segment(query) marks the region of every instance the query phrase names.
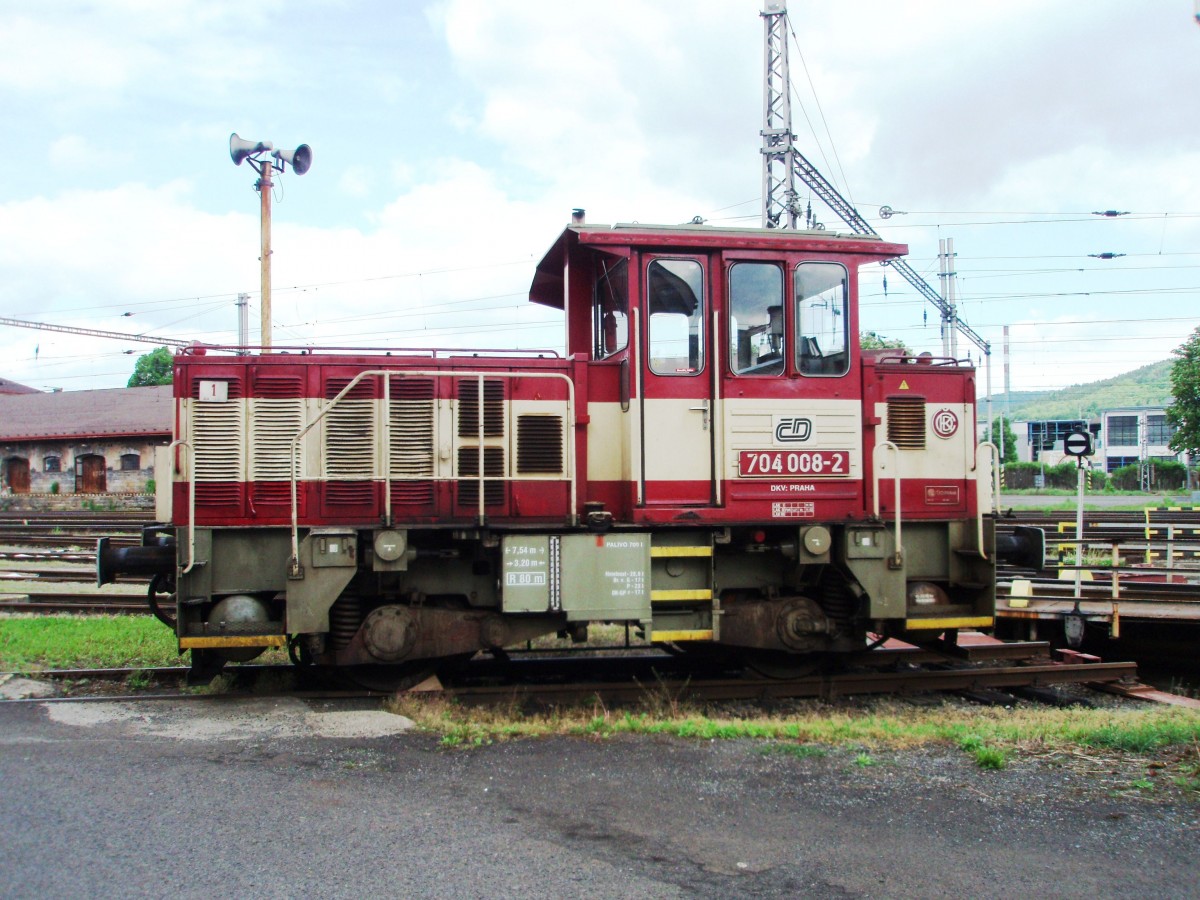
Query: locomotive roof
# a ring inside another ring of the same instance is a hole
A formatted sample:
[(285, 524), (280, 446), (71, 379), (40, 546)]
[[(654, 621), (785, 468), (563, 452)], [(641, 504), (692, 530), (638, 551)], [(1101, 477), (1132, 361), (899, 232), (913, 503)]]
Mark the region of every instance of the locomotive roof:
[(580, 244), (616, 252), (635, 248), (662, 250), (693, 251), (722, 249), (792, 251), (800, 250), (824, 253), (859, 254), (875, 259), (884, 259), (905, 255), (908, 251), (907, 245), (887, 242), (877, 235), (849, 235), (825, 231), (736, 227), (717, 227), (701, 224), (673, 225), (645, 225), (637, 223), (619, 223), (615, 225), (571, 225), (565, 229), (538, 264), (530, 290), (530, 301), (560, 309), (563, 305), (563, 273), (569, 251)]

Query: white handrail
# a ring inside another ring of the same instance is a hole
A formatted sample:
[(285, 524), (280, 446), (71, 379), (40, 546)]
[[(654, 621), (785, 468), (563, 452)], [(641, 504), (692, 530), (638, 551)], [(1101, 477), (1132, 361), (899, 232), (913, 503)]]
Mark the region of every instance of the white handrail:
[(895, 551), (893, 555), (893, 563), (898, 567), (902, 562), (901, 486), (901, 471), (899, 449), (895, 443), (885, 440), (875, 445), (873, 457), (873, 498), (874, 514), (875, 518), (880, 518), (880, 494), (879, 490), (880, 472), (880, 449), (889, 449), (893, 452), (896, 470), (894, 476), (895, 538)]
[(988, 558), (984, 545), (983, 534), (983, 508), (980, 502), (980, 482), (985, 477), (979, 464), (979, 450), (986, 448), (990, 450), (989, 457), (991, 471), (994, 479), (994, 488), (992, 496), (992, 510), (997, 511), (1000, 507), (1000, 492), (1001, 488), (1000, 475), (1000, 452), (996, 445), (988, 440), (977, 445), (975, 457), (976, 479), (977, 533), (980, 554), (984, 560)]
[(194, 568), (195, 562), (195, 492), (196, 488), (195, 475), (195, 455), (188, 440), (178, 439), (171, 442), (168, 446), (168, 451), (180, 446), (187, 448), (189, 494), (188, 509), (188, 526), (189, 536), (188, 541), (189, 549), (188, 563), (181, 574), (188, 574)]
[(640, 507), (644, 501), (642, 458), (642, 451), (644, 411), (644, 403), (642, 395), (641, 372), (642, 355), (639, 310), (635, 308), (631, 310), (631, 369), (632, 395), (637, 405), (637, 413), (630, 427), (631, 445), (634, 449), (630, 456), (632, 478), (635, 488), (635, 505)]
[[(567, 391), (567, 414), (568, 426), (565, 433), (567, 469), (566, 478), (570, 486), (569, 518), (573, 525), (577, 519), (577, 478), (574, 428), (575, 424), (575, 400), (574, 383), (568, 375), (558, 372), (503, 372), (484, 370), (452, 370), (377, 369), (360, 372), (314, 417), (291, 440), (291, 573), (299, 574), (298, 506), (297, 489), (297, 453), (301, 439), (319, 422), (365, 377), (383, 377), (385, 381), (385, 402), (390, 396), (389, 376), (445, 378), (479, 377), (479, 464), (480, 524), (484, 523), (484, 483), (489, 479), (484, 475), (483, 454), (483, 381), (487, 378), (557, 378), (565, 383)], [(390, 442), (388, 448), (388, 462), (385, 469), (387, 511), (390, 515)], [(499, 476), (491, 480), (520, 480)], [(390, 416), (390, 409), (385, 406), (385, 418)], [(419, 480), (407, 477), (400, 480)]]

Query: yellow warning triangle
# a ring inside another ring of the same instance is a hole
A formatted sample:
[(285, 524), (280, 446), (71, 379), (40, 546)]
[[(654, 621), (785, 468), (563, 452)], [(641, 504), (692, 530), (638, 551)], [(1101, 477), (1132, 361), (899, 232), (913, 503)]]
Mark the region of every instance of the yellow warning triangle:
[(908, 390), (909, 388), (906, 380), (902, 380), (899, 387), (900, 390)]

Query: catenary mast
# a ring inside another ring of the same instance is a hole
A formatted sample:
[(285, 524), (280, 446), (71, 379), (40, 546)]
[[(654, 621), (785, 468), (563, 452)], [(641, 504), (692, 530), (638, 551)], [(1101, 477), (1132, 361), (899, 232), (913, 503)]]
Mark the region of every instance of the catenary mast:
[[(763, 208), (762, 223), (764, 227), (795, 228), (801, 212), (795, 181), (797, 176), (856, 234), (879, 236), (856, 210), (795, 147), (791, 123), (790, 85), (788, 64), (786, 0), (767, 0), (762, 15), (765, 24), (764, 55), (765, 62), (763, 144)], [(938, 309), (945, 325), (951, 325), (976, 345), (990, 361), (990, 344), (959, 318), (953, 305), (945, 300), (902, 258), (889, 262), (921, 295)]]

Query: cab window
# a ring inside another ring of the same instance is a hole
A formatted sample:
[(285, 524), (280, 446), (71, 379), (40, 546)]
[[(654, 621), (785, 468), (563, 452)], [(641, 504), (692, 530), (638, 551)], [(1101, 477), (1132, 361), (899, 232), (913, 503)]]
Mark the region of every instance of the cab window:
[(699, 373), (703, 367), (704, 326), (703, 269), (699, 261), (687, 259), (656, 259), (650, 263), (647, 271), (649, 323), (648, 327), (649, 363), (652, 372), (662, 375), (691, 375)]
[(849, 360), (847, 300), (847, 270), (837, 263), (810, 262), (798, 265), (795, 272), (794, 291), (796, 334), (796, 365), (801, 374), (813, 376), (842, 376), (849, 370)]
[(592, 360), (605, 359), (626, 348), (628, 341), (628, 261), (621, 260), (614, 265), (602, 264), (602, 271), (594, 286), (592, 310)]
[(784, 281), (781, 266), (769, 263), (744, 262), (734, 264), (729, 271), (729, 304), (730, 366), (735, 375), (779, 375), (783, 373), (786, 359), (784, 319)]

